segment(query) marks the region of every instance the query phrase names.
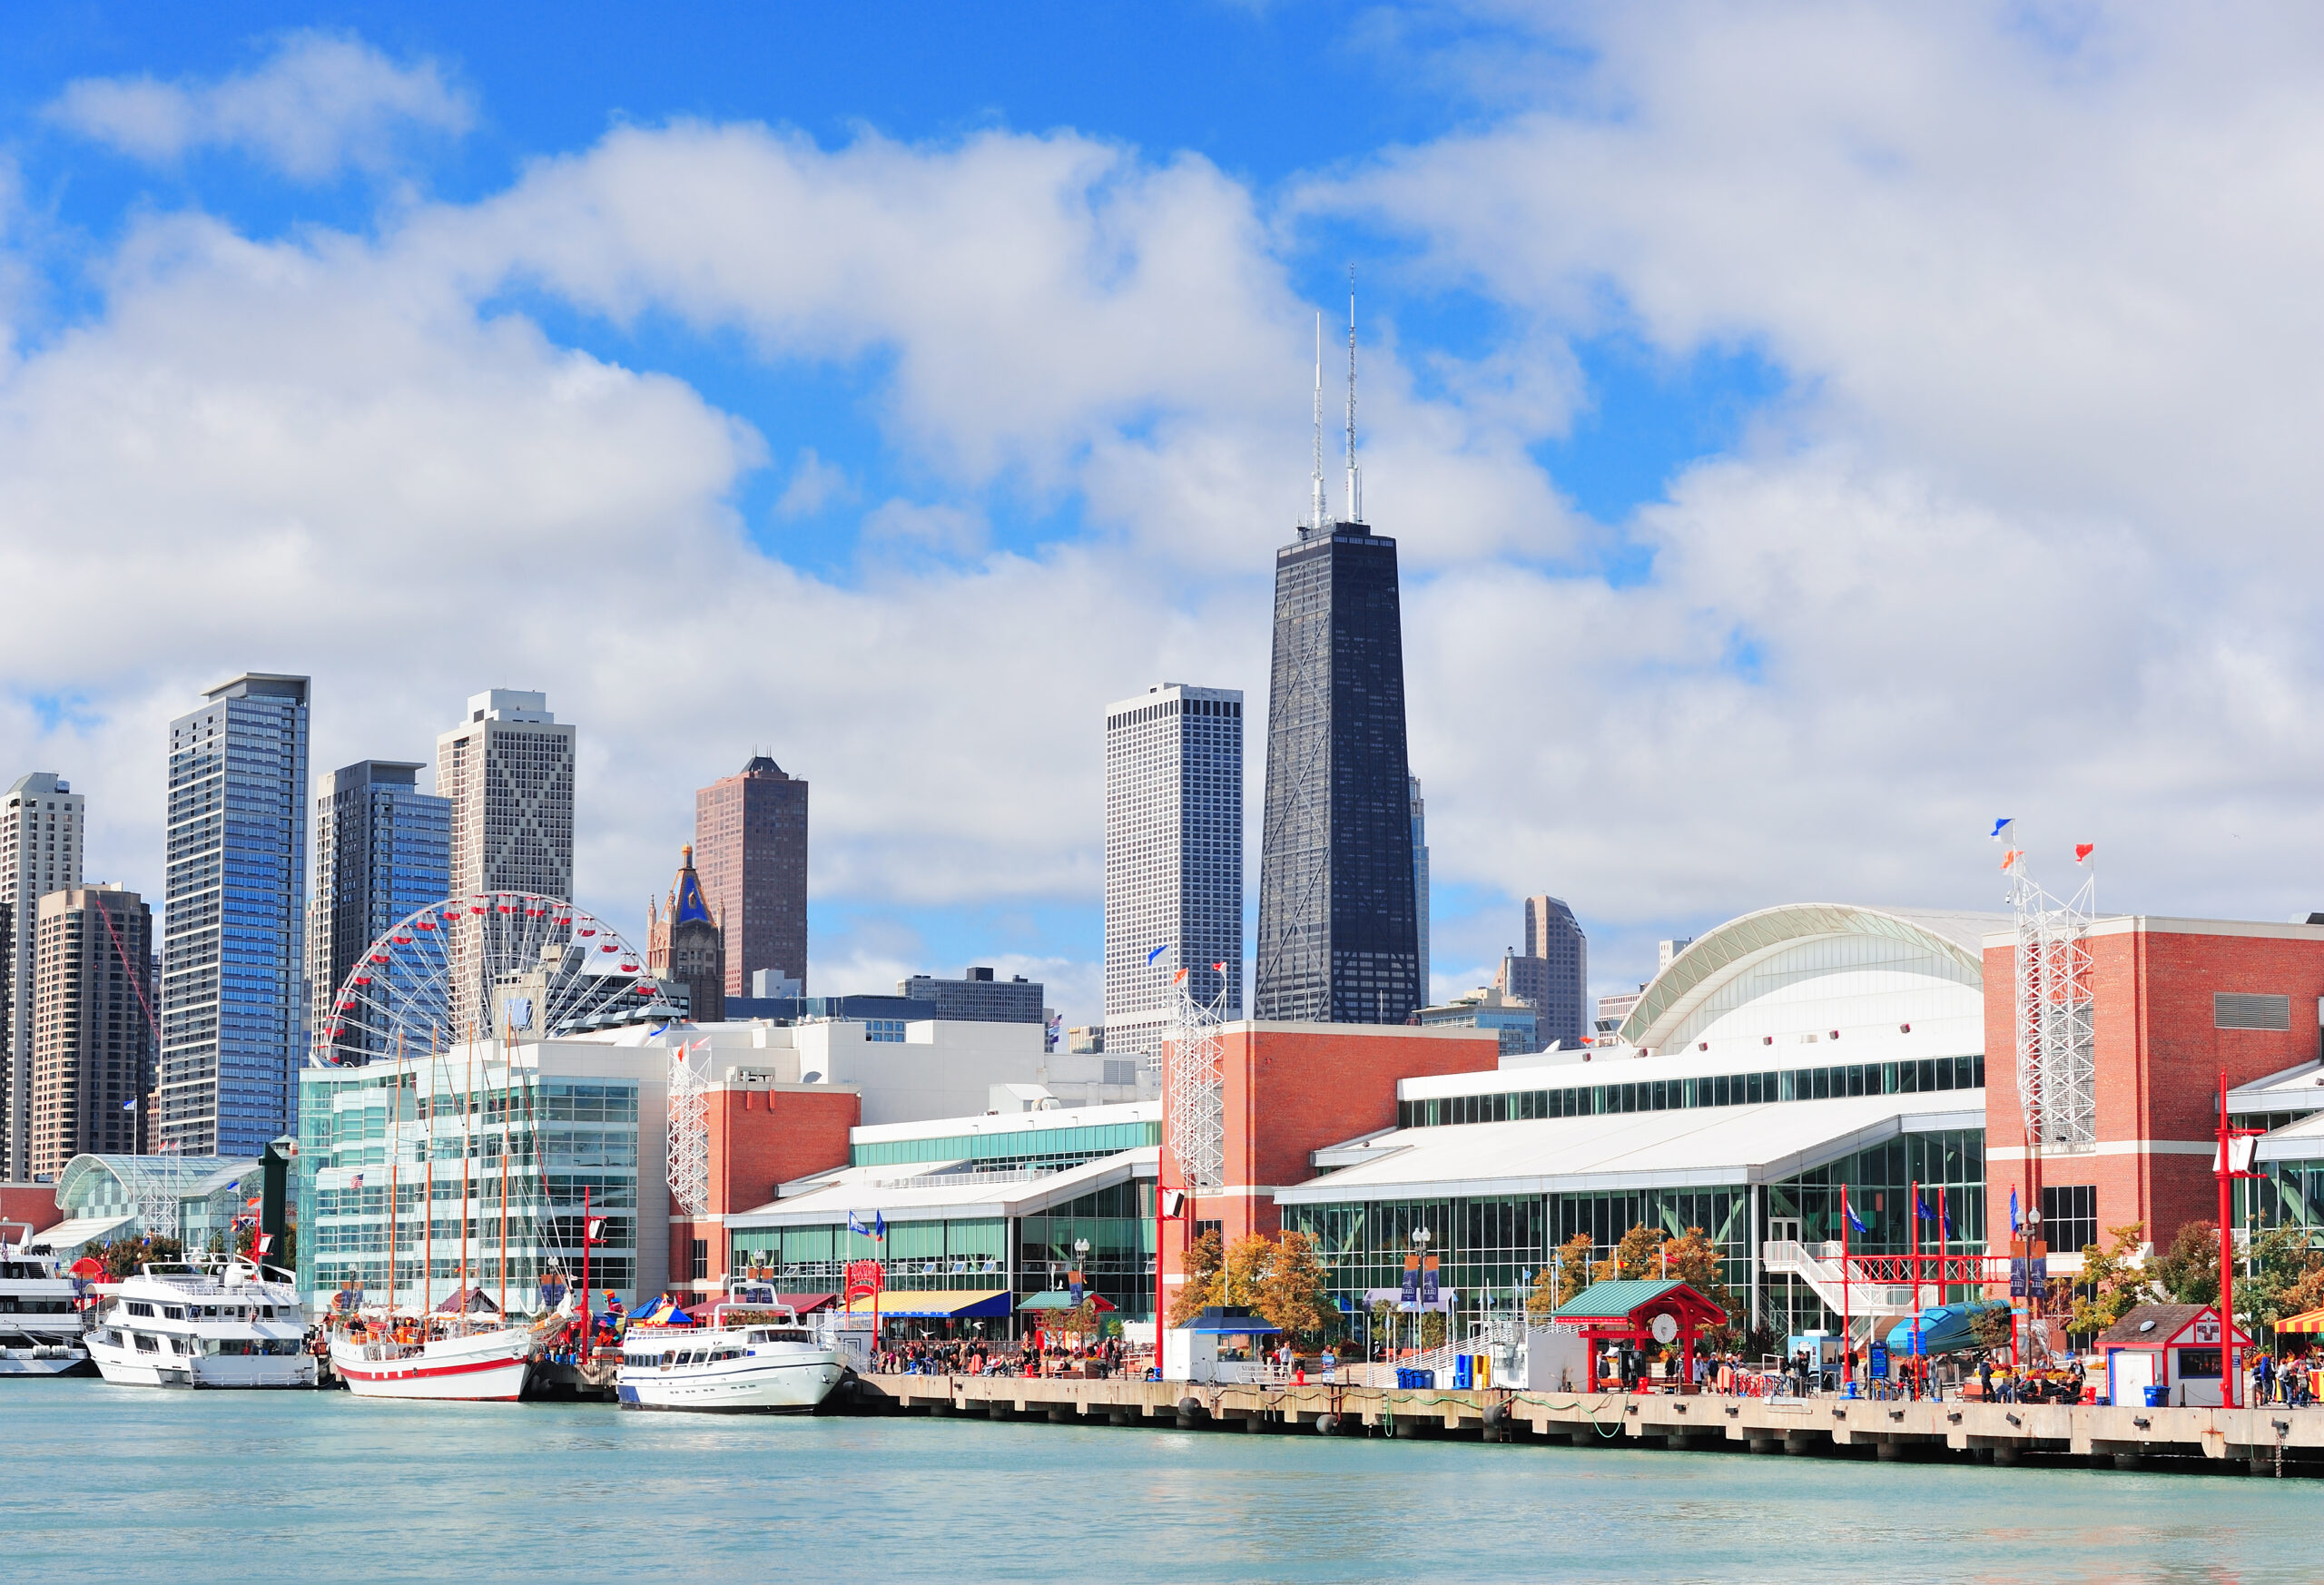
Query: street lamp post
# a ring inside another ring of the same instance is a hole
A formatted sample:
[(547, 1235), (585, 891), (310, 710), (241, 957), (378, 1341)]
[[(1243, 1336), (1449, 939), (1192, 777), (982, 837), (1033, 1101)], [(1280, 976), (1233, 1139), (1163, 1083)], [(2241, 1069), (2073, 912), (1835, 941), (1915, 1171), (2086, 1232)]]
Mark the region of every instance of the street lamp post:
[(1426, 1251), (1431, 1236), (1429, 1230), (1425, 1226), (1413, 1229), (1411, 1236), (1421, 1267), (1420, 1285), (1416, 1290), (1416, 1302), (1413, 1324), (1413, 1346), (1416, 1353), (1422, 1333), (1421, 1326), (1422, 1303), (1417, 1295), (1425, 1293), (1425, 1271)]

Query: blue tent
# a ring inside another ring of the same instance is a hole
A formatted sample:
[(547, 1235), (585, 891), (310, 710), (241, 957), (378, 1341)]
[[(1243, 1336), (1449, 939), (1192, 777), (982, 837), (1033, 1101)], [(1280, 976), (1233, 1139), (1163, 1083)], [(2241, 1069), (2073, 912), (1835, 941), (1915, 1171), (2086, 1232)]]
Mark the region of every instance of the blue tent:
[[(1925, 1355), (1957, 1352), (1974, 1345), (1974, 1318), (1993, 1310), (2008, 1311), (2008, 1303), (1997, 1300), (1976, 1300), (1926, 1307), (1917, 1315), (1919, 1352)], [(1892, 1354), (1908, 1355), (1914, 1353), (1915, 1323), (1909, 1318), (1892, 1328), (1886, 1339), (1886, 1346)]]

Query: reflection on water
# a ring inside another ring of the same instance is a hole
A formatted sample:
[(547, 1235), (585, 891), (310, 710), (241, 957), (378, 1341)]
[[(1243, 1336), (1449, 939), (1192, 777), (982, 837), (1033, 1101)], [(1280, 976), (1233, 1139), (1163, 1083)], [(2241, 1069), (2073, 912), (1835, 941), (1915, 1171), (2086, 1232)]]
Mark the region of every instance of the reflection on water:
[(1001, 1424), (978, 1420), (800, 1420), (620, 1413), (604, 1406), (433, 1405), (356, 1401), (339, 1393), (204, 1393), (125, 1389), (79, 1380), (0, 1383), (0, 1423), (8, 1439), (0, 1520), (15, 1579), (73, 1578), (120, 1527), (105, 1571), (116, 1579), (187, 1582), (297, 1572), (364, 1580), (469, 1579), (550, 1567), (625, 1585), (720, 1570), (736, 1581), (841, 1577), (1015, 1580), (2285, 1580), (2318, 1579), (2311, 1482), (1890, 1464), (1802, 1458)]

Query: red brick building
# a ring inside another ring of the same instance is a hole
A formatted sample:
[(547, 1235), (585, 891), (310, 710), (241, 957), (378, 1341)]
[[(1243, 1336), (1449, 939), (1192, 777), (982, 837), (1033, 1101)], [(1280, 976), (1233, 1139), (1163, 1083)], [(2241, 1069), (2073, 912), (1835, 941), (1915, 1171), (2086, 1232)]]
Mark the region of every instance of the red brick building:
[[(2219, 1075), (2236, 1086), (2316, 1059), (2319, 1054), (2319, 1008), (2324, 997), (2324, 926), (2118, 916), (2098, 920), (2090, 931), (2096, 1112), (2096, 1147), (2080, 1153), (2044, 1149), (2037, 1166), (2052, 1248), (2063, 1256), (2117, 1226), (2141, 1222), (2156, 1248), (2165, 1247), (2183, 1222), (2217, 1216), (2212, 1163)], [(1985, 943), (1988, 1222), (1996, 1253), (2004, 1248), (2012, 1189), (2028, 1206), (2034, 1183), (2017, 1082), (2010, 938), (1996, 935)]]
[[(1497, 1032), (1458, 1028), (1246, 1021), (1223, 1028), (1226, 1166), (1221, 1192), (1190, 1199), (1180, 1222), (1166, 1225), (1161, 1258), (1166, 1292), (1183, 1281), (1183, 1251), (1206, 1224), (1216, 1224), (1226, 1245), (1252, 1232), (1274, 1236), (1282, 1226), (1274, 1192), (1315, 1176), (1311, 1152), (1397, 1125), (1397, 1081), (1427, 1075), (1493, 1070), (1500, 1061)], [(1163, 1187), (1179, 1186), (1166, 1110)]]
[(718, 1292), (726, 1274), (729, 1242), (724, 1225), (725, 1216), (756, 1207), (774, 1199), (779, 1184), (848, 1165), (851, 1130), (861, 1122), (861, 1098), (848, 1087), (737, 1081), (713, 1086), (708, 1095), (709, 1204), (699, 1218), (675, 1207), (670, 1216), (668, 1280), (674, 1291)]

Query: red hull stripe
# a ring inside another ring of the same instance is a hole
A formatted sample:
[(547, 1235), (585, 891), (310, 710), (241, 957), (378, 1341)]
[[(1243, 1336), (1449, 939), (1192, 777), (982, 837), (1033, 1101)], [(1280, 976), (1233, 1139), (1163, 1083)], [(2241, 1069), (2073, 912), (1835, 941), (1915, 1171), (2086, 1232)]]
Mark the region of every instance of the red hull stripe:
[(470, 1373), (481, 1371), (504, 1369), (523, 1363), (520, 1358), (506, 1357), (500, 1359), (430, 1367), (418, 1366), (401, 1370), (385, 1370), (356, 1365), (337, 1365), (342, 1374), (369, 1381), (416, 1380)]

